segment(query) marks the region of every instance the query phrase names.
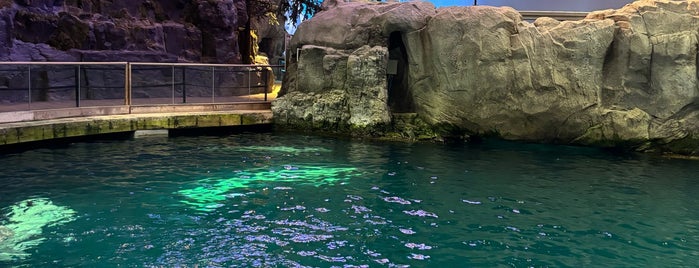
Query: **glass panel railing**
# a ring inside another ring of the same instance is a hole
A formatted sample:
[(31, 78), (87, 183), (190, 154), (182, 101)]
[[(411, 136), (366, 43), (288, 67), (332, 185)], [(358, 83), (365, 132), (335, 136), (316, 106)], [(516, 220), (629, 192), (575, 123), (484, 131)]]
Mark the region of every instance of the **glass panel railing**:
[(78, 65), (75, 69), (75, 76), (78, 82), (76, 92), (79, 102), (76, 103), (76, 106), (81, 107), (124, 105), (126, 96), (125, 85), (125, 65)]
[(246, 102), (261, 102), (270, 101), (273, 95), (281, 86), (282, 77), (284, 73), (283, 65), (254, 65), (171, 63), (82, 62), (0, 62), (0, 112), (4, 112), (89, 107), (128, 105), (168, 105)]
[(31, 68), (29, 65), (0, 65), (0, 112), (6, 112), (28, 110), (30, 109), (30, 96), (29, 83)]
[(131, 105), (159, 105), (229, 103), (234, 102), (250, 102), (269, 101), (270, 94), (280, 87), (281, 81), (275, 81), (275, 73), (283, 73), (281, 65), (250, 65), (202, 64), (173, 63), (169, 64), (163, 63), (131, 63)]
[(125, 77), (126, 63), (93, 63), (83, 62), (79, 63), (65, 62), (6, 62), (0, 64), (0, 112), (35, 110), (56, 109), (79, 107), (124, 105), (125, 101)]

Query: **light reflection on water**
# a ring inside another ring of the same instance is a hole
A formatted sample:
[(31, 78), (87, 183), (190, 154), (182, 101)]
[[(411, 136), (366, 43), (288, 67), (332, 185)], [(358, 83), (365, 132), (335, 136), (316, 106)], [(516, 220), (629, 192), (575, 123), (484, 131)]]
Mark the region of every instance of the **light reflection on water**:
[[(699, 257), (694, 251), (699, 245), (699, 215), (695, 214), (699, 187), (695, 181), (699, 166), (696, 162), (635, 156), (619, 156), (584, 148), (487, 142), (479, 145), (412, 144), (356, 142), (295, 135), (248, 134), (229, 137), (159, 138), (112, 142), (75, 144), (63, 149), (42, 149), (0, 156), (4, 171), (0, 176), (0, 207), (6, 208), (28, 198), (39, 197), (76, 212), (69, 222), (46, 227), (27, 240), (43, 242), (25, 250), (28, 255), (5, 264), (33, 266), (226, 266), (260, 267), (279, 266), (345, 267), (402, 266), (629, 266), (692, 266)], [(0, 225), (8, 225), (7, 219), (0, 215)]]

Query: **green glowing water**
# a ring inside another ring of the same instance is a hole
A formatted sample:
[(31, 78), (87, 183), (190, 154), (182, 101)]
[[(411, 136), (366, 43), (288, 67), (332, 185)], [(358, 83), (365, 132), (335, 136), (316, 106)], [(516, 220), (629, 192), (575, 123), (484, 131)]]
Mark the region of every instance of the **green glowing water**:
[[(211, 211), (224, 205), (223, 202), (227, 198), (239, 196), (242, 194), (233, 191), (245, 190), (255, 186), (262, 187), (276, 183), (292, 183), (296, 185), (331, 186), (340, 181), (347, 180), (352, 176), (358, 174), (351, 174), (357, 168), (328, 167), (318, 166), (296, 166), (286, 165), (281, 170), (267, 169), (261, 169), (245, 171), (236, 171), (236, 177), (225, 179), (219, 179), (209, 178), (197, 181), (194, 185), (199, 185), (194, 188), (181, 190), (177, 192), (190, 199), (181, 202), (194, 206), (198, 209), (204, 211)], [(284, 152), (299, 151), (291, 150), (282, 150)]]
[(29, 256), (28, 250), (40, 245), (46, 238), (42, 236), (42, 230), (46, 227), (51, 227), (72, 221), (76, 212), (71, 209), (61, 206), (54, 205), (51, 201), (44, 198), (34, 198), (19, 202), (10, 206), (6, 215), (7, 219), (0, 222), (0, 262), (6, 262), (15, 259), (21, 259)]
[(227, 137), (159, 137), (125, 141), (78, 143), (58, 148), (0, 154), (0, 267), (406, 267), (694, 267), (699, 261), (699, 182), (699, 162), (632, 155), (614, 155), (597, 149), (493, 142), (469, 145), (415, 144), (358, 142), (296, 135), (244, 134)]

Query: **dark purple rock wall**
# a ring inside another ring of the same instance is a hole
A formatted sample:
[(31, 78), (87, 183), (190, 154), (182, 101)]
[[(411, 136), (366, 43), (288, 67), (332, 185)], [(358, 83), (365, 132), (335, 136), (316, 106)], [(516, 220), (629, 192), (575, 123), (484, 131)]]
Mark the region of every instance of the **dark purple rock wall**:
[(0, 61), (135, 61), (233, 63), (242, 62), (237, 42), (240, 30), (248, 20), (245, 1), (237, 0), (210, 1), (206, 0), (138, 0), (120, 1), (98, 0), (0, 0)]
[[(63, 62), (151, 62), (242, 63), (239, 40), (249, 19), (245, 0), (4, 0), (0, 0), (0, 61)], [(123, 99), (123, 89), (117, 88), (124, 83), (123, 69), (107, 70), (103, 67), (69, 66), (39, 66), (0, 65), (0, 104), (14, 104), (32, 102), (74, 100), (78, 93), (83, 100)], [(212, 96), (212, 79), (218, 88), (215, 96), (237, 96), (269, 90), (265, 87), (247, 88), (248, 84), (258, 85), (262, 79), (259, 74), (252, 75), (239, 68), (219, 68), (214, 75), (206, 67), (203, 71), (193, 67), (186, 70), (179, 68), (175, 76), (169, 67), (152, 70), (141, 70), (134, 66), (132, 75), (133, 96), (144, 98), (172, 97), (173, 93), (170, 85), (174, 75), (180, 95), (186, 82), (188, 97)], [(283, 26), (266, 23), (256, 23), (254, 29), (258, 29), (260, 40), (279, 39), (275, 44), (281, 44), (285, 38)], [(281, 53), (281, 45), (276, 52), (267, 54), (278, 57)], [(79, 85), (81, 90), (76, 94)]]

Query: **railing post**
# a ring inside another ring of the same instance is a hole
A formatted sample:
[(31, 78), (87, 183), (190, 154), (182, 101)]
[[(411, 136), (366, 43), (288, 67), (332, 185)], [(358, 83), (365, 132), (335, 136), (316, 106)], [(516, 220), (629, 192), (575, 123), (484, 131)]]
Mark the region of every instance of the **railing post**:
[(80, 107), (80, 98), (81, 94), (80, 89), (80, 83), (81, 79), (80, 72), (80, 64), (78, 64), (75, 68), (75, 76), (76, 92), (75, 97), (76, 95), (76, 107)]
[(215, 71), (215, 66), (212, 66), (211, 70), (212, 74), (212, 103), (215, 103)]
[(187, 102), (186, 85), (186, 66), (182, 66), (182, 93), (183, 99), (182, 103), (186, 103)]
[(28, 72), (27, 77), (28, 75), (28, 109), (31, 110), (31, 102), (32, 96), (31, 91), (32, 87), (31, 82), (31, 64), (27, 65)]
[(175, 66), (173, 63), (171, 71), (171, 80), (172, 98), (172, 103), (174, 106), (175, 102)]
[(267, 97), (267, 91), (269, 88), (269, 83), (268, 85), (269, 79), (269, 70), (273, 69), (272, 68), (271, 66), (268, 66), (269, 69), (263, 69), (263, 77), (265, 85), (264, 92), (264, 100), (265, 102), (268, 100)]
[(248, 101), (250, 101), (252, 100), (251, 91), (251, 82), (252, 84), (251, 77), (251, 67), (249, 66), (247, 67), (248, 71)]
[(125, 105), (129, 106), (132, 105), (132, 74), (131, 63), (127, 62), (125, 66), (124, 65), (125, 71)]

